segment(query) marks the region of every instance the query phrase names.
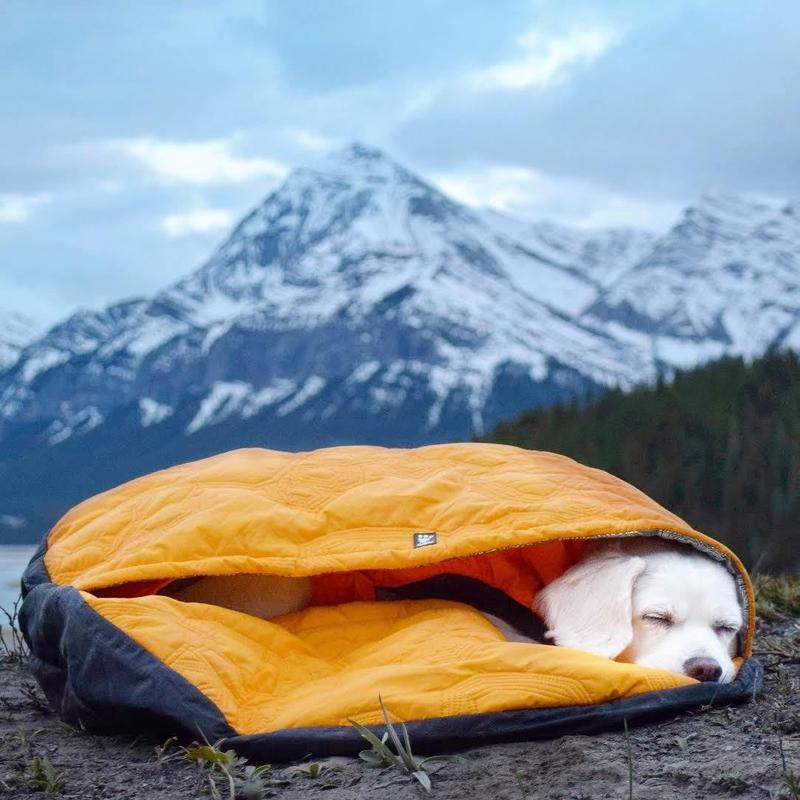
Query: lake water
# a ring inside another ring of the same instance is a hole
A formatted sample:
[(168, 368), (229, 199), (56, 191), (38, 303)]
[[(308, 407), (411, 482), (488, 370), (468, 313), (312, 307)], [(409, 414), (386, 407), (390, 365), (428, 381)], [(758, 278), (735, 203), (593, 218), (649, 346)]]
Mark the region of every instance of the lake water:
[[(36, 549), (36, 546), (14, 545), (0, 545), (0, 607), (10, 610), (19, 593), (21, 576)], [(4, 615), (0, 615), (0, 627), (5, 620)]]

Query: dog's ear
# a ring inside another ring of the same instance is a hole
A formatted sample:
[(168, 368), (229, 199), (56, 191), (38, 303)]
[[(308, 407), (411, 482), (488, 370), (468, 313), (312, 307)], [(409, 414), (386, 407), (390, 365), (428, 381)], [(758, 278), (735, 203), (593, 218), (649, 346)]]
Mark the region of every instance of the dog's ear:
[(644, 571), (646, 564), (644, 558), (620, 552), (590, 557), (573, 567), (538, 593), (533, 608), (542, 616), (549, 630), (546, 635), (558, 645), (571, 647), (609, 658), (616, 658), (632, 641), (632, 593), (635, 580)]

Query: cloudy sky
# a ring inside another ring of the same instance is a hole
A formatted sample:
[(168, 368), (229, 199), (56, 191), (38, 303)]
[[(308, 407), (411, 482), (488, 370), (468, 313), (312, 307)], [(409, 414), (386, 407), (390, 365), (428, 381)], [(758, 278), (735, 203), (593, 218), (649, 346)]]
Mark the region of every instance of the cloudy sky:
[(90, 307), (157, 289), (200, 264), (235, 221), (279, 183), (291, 166), (355, 139), (377, 145), (463, 201), (588, 226), (628, 224), (665, 229), (683, 206), (708, 189), (785, 197), (800, 196), (800, 4), (795, 0), (702, 0), (573, 2), (569, 0), (322, 0), (70, 0), (0, 0), (0, 309), (24, 310), (48, 322), (79, 306)]

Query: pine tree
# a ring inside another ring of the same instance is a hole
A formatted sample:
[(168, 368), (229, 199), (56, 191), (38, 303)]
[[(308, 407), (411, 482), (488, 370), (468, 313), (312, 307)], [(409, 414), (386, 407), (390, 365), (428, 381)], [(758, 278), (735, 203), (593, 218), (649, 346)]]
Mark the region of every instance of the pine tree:
[(730, 545), (752, 569), (787, 573), (800, 570), (800, 359), (792, 352), (772, 352), (748, 364), (740, 358), (728, 358), (693, 370), (676, 372), (671, 381), (660, 378), (655, 386), (625, 393), (616, 388), (602, 395), (525, 413), (515, 420), (499, 424), (487, 440), (563, 453), (584, 463), (607, 470), (632, 483), (695, 526)]

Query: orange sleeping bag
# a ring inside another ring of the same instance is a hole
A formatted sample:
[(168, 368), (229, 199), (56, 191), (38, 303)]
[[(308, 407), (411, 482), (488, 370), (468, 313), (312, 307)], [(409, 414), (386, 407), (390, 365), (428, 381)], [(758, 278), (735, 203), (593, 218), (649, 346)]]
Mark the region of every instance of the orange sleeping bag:
[[(450, 574), (478, 582), (529, 608), (536, 592), (577, 560), (587, 539), (618, 536), (668, 536), (691, 544), (726, 564), (737, 579), (748, 622), (741, 644), (739, 677), (731, 685), (714, 685), (716, 702), (731, 702), (753, 695), (761, 674), (750, 654), (755, 616), (751, 582), (737, 557), (623, 481), (560, 456), (491, 444), (447, 444), (409, 450), (342, 446), (303, 454), (243, 449), (148, 475), (87, 500), (66, 514), (51, 531), (24, 578), (23, 624), (40, 682), (65, 719), (99, 731), (150, 726), (226, 739), (242, 749), (274, 759), (312, 752), (354, 752), (360, 740), (348, 723), (380, 724), (379, 693), (393, 714), (408, 723), (418, 742), (465, 744), (581, 730), (707, 701), (708, 686), (674, 673), (612, 661), (569, 648), (506, 641), (479, 611), (456, 598), (379, 601), (380, 591)], [(313, 605), (303, 611), (268, 621), (217, 606), (182, 602), (156, 593), (171, 580), (241, 573), (312, 577)]]

